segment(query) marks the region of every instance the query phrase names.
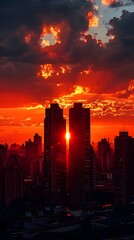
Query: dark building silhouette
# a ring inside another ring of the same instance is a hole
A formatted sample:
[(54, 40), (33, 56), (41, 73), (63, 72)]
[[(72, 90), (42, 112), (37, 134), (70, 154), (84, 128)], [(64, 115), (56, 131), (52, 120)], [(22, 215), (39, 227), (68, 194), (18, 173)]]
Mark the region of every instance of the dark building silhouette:
[(93, 164), (91, 164), (91, 159), (93, 155), (91, 152), (92, 150), (90, 146), (90, 109), (88, 108), (84, 108), (82, 107), (82, 103), (74, 103), (74, 107), (69, 109), (69, 130), (70, 134), (69, 149), (69, 173), (70, 195), (70, 200), (71, 204), (75, 206), (80, 205), (85, 205), (85, 204), (88, 199), (90, 195), (93, 183), (91, 182), (93, 181), (92, 174), (92, 168)]
[(99, 182), (107, 183), (107, 182), (112, 180), (113, 163), (113, 149), (111, 147), (109, 140), (108, 141), (105, 137), (98, 142), (97, 157), (97, 163), (96, 161), (97, 169), (97, 181)]
[(16, 168), (20, 167), (19, 164), (20, 166), (20, 162), (21, 160), (18, 154), (17, 153), (15, 154), (10, 154), (8, 158), (8, 167)]
[(42, 148), (42, 137), (40, 136), (36, 133), (34, 136), (34, 141), (30, 141), (32, 140), (30, 138), (29, 140), (25, 142), (25, 153), (26, 163), (27, 177), (28, 175), (34, 177), (35, 177), (40, 174), (39, 167), (39, 157), (41, 156)]
[(35, 132), (34, 139), (34, 143), (37, 147), (37, 149), (38, 153), (37, 153), (39, 157), (42, 153), (42, 137), (40, 136), (36, 133)]
[(65, 204), (66, 194), (66, 141), (65, 137), (66, 131), (66, 122), (63, 116), (63, 109), (60, 108), (58, 104), (51, 104), (49, 109), (48, 107), (45, 112), (44, 130), (45, 128), (44, 139), (44, 147), (45, 145), (44, 153), (45, 159), (44, 163), (45, 181), (45, 188), (46, 204), (49, 205), (56, 205), (60, 206)]
[(6, 167), (7, 167), (8, 161), (7, 163), (8, 153), (8, 145), (6, 144), (4, 145), (0, 144), (0, 169), (2, 169)]
[(39, 134), (35, 133), (34, 138), (34, 143), (36, 151), (36, 157), (34, 167), (34, 172), (35, 176), (42, 176), (43, 172), (44, 156), (43, 154), (42, 156), (42, 138)]
[(34, 174), (34, 166), (37, 156), (37, 148), (36, 148), (34, 143), (30, 138), (29, 140), (25, 142), (25, 150), (26, 166), (27, 176), (32, 176), (33, 178)]
[(18, 168), (8, 167), (10, 168), (7, 168), (0, 170), (0, 206), (5, 206), (7, 207), (15, 200), (23, 198), (24, 194), (24, 177), (23, 170)]
[(90, 145), (89, 155), (90, 163), (90, 193), (89, 191), (88, 195), (89, 193), (88, 198), (90, 200), (92, 196), (92, 194), (96, 188), (96, 154), (94, 149), (92, 145)]
[(10, 145), (9, 151), (9, 155), (14, 155), (18, 154), (20, 147), (20, 145), (16, 143), (14, 143)]
[(115, 137), (115, 142), (114, 140), (115, 148), (115, 203), (118, 205), (126, 205), (128, 202), (133, 200), (134, 194), (134, 138), (128, 135), (128, 132), (121, 132), (120, 131), (119, 136)]
[(99, 163), (98, 163), (100, 171), (101, 170), (107, 172), (112, 169), (112, 150), (110, 145), (109, 140), (106, 139), (106, 138), (102, 138), (104, 139), (100, 139), (102, 140), (98, 142), (98, 159)]

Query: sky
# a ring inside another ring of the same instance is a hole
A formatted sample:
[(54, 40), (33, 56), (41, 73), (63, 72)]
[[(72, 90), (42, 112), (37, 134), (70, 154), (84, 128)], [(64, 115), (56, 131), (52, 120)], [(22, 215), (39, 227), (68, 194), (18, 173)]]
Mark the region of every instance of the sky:
[(96, 142), (105, 137), (113, 141), (114, 136), (118, 135), (119, 131), (129, 131), (130, 135), (134, 136), (134, 0), (48, 0), (1, 0), (0, 3), (0, 108), (0, 143), (21, 143), (30, 138), (37, 132), (43, 136), (43, 125), (45, 109), (50, 103), (55, 102), (59, 103), (64, 110), (65, 117), (68, 118), (68, 108), (72, 106), (73, 102), (82, 102), (84, 107), (90, 107), (91, 111), (91, 140)]

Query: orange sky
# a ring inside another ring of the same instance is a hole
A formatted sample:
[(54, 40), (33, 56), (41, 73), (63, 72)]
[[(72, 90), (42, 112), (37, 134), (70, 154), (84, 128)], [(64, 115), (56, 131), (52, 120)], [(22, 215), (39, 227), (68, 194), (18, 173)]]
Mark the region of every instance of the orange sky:
[[(33, 135), (37, 132), (38, 133), (43, 137), (44, 131), (43, 125), (44, 117), (44, 107), (40, 105), (40, 106), (35, 107), (31, 108), (2, 108), (0, 109), (1, 113), (0, 118), (0, 143), (6, 143), (10, 144), (15, 142), (21, 144), (23, 143), (30, 138), (33, 139)], [(111, 142), (113, 142), (114, 136), (118, 135), (119, 131), (129, 131), (130, 135), (134, 136), (134, 118), (130, 119), (125, 117), (113, 117), (115, 116), (110, 117), (106, 116), (103, 117), (93, 116), (93, 112), (91, 109), (91, 142), (96, 142), (105, 137), (110, 139)], [(68, 114), (68, 108), (64, 109), (65, 116), (68, 120), (67, 116)]]

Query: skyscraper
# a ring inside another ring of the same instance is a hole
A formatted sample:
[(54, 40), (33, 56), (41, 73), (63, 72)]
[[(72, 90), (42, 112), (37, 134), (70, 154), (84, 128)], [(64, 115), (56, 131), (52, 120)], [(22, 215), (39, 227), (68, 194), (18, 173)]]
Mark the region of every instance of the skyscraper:
[(6, 144), (4, 145), (0, 144), (0, 169), (2, 169), (6, 167), (7, 167), (7, 163), (8, 153), (8, 145)]
[(126, 205), (129, 201), (133, 200), (134, 194), (134, 186), (133, 188), (134, 182), (134, 140), (130, 135), (129, 137), (128, 132), (121, 132), (120, 131), (119, 136), (115, 137), (115, 198), (116, 204), (121, 205)]
[(90, 194), (91, 190), (92, 181), (91, 166), (91, 157), (90, 150), (91, 152), (90, 143), (90, 109), (88, 108), (84, 108), (82, 107), (82, 103), (74, 103), (74, 107), (69, 109), (69, 130), (70, 134), (69, 151), (69, 176), (70, 192), (70, 196), (71, 204), (76, 206), (77, 205), (84, 205), (86, 202)]
[(112, 182), (113, 164), (113, 150), (109, 141), (105, 137), (98, 142), (97, 157), (96, 165), (97, 169), (97, 184), (100, 184), (102, 181), (102, 184), (106, 184), (107, 186), (107, 183)]
[(37, 147), (38, 157), (41, 155), (42, 151), (42, 137), (40, 136), (36, 133), (35, 132), (34, 139), (34, 143)]
[(101, 171), (108, 172), (111, 170), (112, 166), (112, 151), (109, 141), (107, 139), (103, 138), (104, 139), (100, 139), (102, 140), (98, 142), (98, 155), (99, 167)]
[(58, 104), (52, 104), (49, 106), (51, 107), (46, 109), (45, 113), (44, 130), (45, 128), (44, 137), (44, 144), (45, 148), (44, 150), (45, 160), (44, 164), (45, 178), (45, 188), (46, 204), (49, 205), (64, 205), (66, 196), (66, 141), (65, 137), (66, 131), (66, 122), (63, 116), (63, 109), (60, 108)]
[(25, 152), (26, 164), (27, 176), (32, 176), (32, 178), (35, 174), (35, 168), (34, 166), (38, 156), (38, 149), (36, 144), (34, 144), (34, 142), (30, 139), (27, 141), (25, 141)]

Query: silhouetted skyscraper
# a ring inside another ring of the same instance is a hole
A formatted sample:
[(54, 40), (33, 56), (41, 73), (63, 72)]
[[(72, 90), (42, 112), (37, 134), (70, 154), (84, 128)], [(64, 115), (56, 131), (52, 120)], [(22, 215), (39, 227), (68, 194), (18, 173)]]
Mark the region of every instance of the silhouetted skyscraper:
[(7, 167), (7, 163), (8, 151), (8, 145), (6, 144), (4, 145), (0, 144), (0, 169), (2, 169), (6, 167)]
[(109, 172), (107, 171), (111, 170), (112, 166), (112, 151), (109, 141), (107, 139), (103, 138), (104, 139), (100, 139), (102, 140), (98, 142), (98, 159), (99, 169), (102, 171)]
[(35, 133), (34, 138), (34, 143), (37, 147), (38, 154), (38, 158), (41, 154), (42, 152), (42, 137), (38, 135), (40, 134)]
[(102, 181), (102, 184), (106, 184), (106, 186), (108, 182), (112, 182), (112, 178), (113, 162), (113, 150), (109, 141), (105, 137), (98, 142), (97, 157), (96, 165), (97, 169), (97, 184), (100, 184)]
[(45, 188), (46, 204), (51, 205), (64, 205), (66, 197), (66, 141), (65, 137), (66, 131), (66, 122), (63, 116), (63, 109), (60, 108), (58, 104), (52, 104), (49, 106), (51, 107), (46, 109), (45, 116), (45, 120), (44, 125), (45, 129), (44, 138), (44, 144), (45, 148), (44, 150), (45, 160), (44, 164), (45, 176)]
[(26, 163), (27, 177), (28, 175), (33, 176), (35, 177), (39, 175), (39, 157), (41, 156), (42, 150), (42, 137), (40, 136), (36, 133), (34, 136), (34, 141), (30, 141), (32, 140), (30, 138), (29, 140), (25, 142), (25, 153)]
[(88, 108), (84, 108), (82, 107), (82, 103), (74, 103), (74, 107), (69, 109), (69, 130), (70, 134), (69, 149), (69, 176), (70, 192), (70, 196), (71, 204), (76, 205), (84, 205), (86, 202), (90, 194), (93, 179), (92, 178), (91, 155), (93, 155), (89, 152), (91, 151), (90, 144), (90, 109)]
[(128, 132), (121, 132), (120, 131), (119, 136), (115, 137), (115, 198), (116, 204), (126, 205), (127, 203), (133, 199), (134, 195), (134, 138), (128, 135)]
[(28, 176), (33, 176), (35, 175), (34, 166), (38, 156), (38, 152), (37, 145), (35, 145), (33, 141), (32, 142), (30, 138), (29, 140), (25, 142), (25, 152), (26, 164), (27, 176), (30, 175)]

